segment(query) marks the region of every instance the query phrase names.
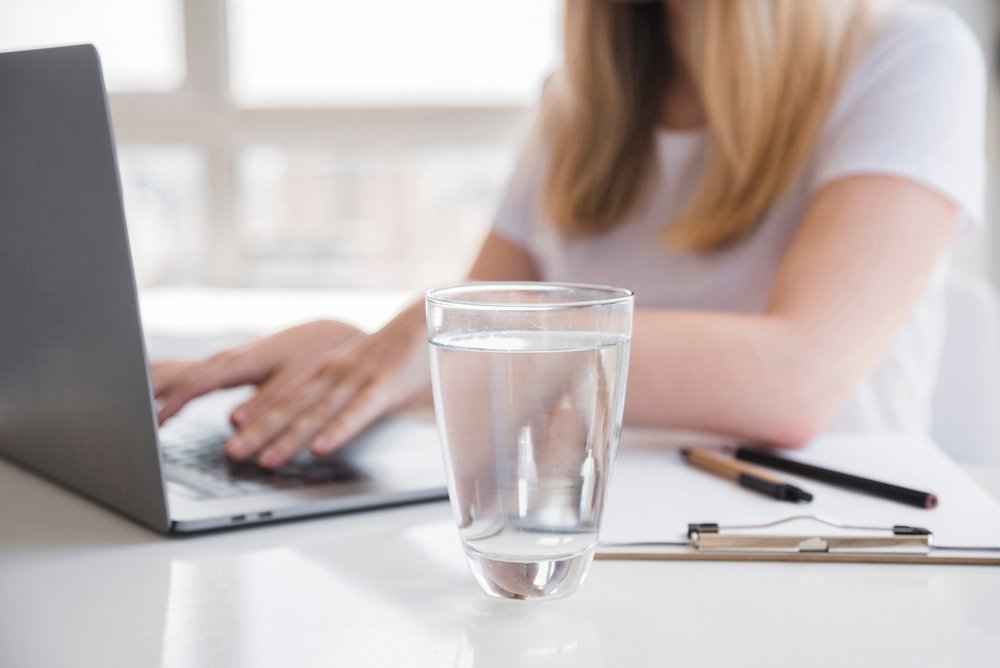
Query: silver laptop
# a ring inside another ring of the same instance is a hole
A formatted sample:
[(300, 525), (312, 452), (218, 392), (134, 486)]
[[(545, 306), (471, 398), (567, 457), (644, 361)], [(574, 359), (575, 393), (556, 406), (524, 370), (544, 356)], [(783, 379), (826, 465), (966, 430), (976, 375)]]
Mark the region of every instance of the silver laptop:
[(106, 96), (97, 51), (87, 45), (0, 54), (0, 455), (161, 532), (192, 532), (446, 497), (436, 428), (429, 424), (399, 417), (383, 421), (327, 460), (304, 453), (274, 473), (227, 462), (219, 446), (226, 437), (226, 411), (238, 398), (222, 395), (199, 401), (158, 433), (137, 301)]

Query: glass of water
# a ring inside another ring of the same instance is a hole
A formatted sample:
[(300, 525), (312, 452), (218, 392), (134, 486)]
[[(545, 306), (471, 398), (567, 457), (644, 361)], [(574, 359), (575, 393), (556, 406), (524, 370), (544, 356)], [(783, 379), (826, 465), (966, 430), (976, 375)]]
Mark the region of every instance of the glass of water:
[(467, 559), (475, 579), (488, 594), (501, 598), (538, 599), (569, 594), (583, 581), (595, 551), (611, 466), (617, 449), (622, 420), (634, 299), (630, 291), (611, 287), (547, 283), (468, 283), (429, 290), (426, 299), (434, 398), (452, 505)]

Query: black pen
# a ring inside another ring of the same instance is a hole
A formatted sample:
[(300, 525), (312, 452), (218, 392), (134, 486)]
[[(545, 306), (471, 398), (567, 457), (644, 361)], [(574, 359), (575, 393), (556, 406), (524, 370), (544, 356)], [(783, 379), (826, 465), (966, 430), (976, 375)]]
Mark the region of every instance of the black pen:
[(797, 502), (801, 501), (808, 502), (812, 500), (812, 495), (806, 491), (777, 479), (758, 469), (712, 451), (701, 449), (686, 449), (681, 451), (687, 462), (694, 466), (729, 479), (744, 487), (760, 492), (778, 500)]
[(740, 448), (735, 452), (738, 459), (828, 483), (837, 486), (855, 490), (883, 498), (923, 508), (934, 508), (939, 503), (936, 495), (891, 484), (877, 481), (796, 461), (754, 449)]

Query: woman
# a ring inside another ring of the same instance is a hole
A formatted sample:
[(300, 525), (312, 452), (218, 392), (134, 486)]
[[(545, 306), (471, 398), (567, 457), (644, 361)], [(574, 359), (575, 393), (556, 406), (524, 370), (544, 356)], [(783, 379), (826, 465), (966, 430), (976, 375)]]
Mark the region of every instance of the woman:
[[(982, 220), (984, 74), (980, 55), (966, 26), (940, 7), (876, 10), (863, 0), (712, 0), (627, 3), (608, 0), (567, 0), (564, 66), (547, 84), (537, 124), (469, 277), (473, 280), (550, 280), (605, 283), (633, 288), (637, 298), (625, 420), (632, 423), (719, 433), (787, 447), (799, 447), (824, 428), (926, 431), (943, 318), (942, 287), (950, 244)], [(192, 398), (217, 388), (254, 383), (260, 390), (231, 416), (238, 433), (225, 445), (228, 456), (273, 469), (305, 446), (322, 455), (335, 450), (380, 416), (425, 392), (429, 377), (422, 303), (416, 303), (371, 336), (332, 322), (306, 324), (202, 361), (156, 365), (153, 377), (165, 420)]]

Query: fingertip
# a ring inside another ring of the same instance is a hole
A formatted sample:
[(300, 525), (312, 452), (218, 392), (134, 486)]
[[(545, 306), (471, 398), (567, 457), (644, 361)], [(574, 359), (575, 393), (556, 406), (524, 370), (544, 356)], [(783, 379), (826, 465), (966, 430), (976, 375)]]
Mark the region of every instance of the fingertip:
[(247, 409), (243, 406), (240, 406), (234, 409), (230, 415), (230, 421), (235, 426), (242, 426), (246, 422), (248, 415)]
[(224, 451), (229, 458), (237, 460), (241, 460), (245, 457), (245, 453), (247, 448), (245, 441), (243, 440), (237, 435), (229, 439), (223, 446)]
[(324, 435), (316, 438), (313, 442), (310, 449), (315, 455), (324, 456), (330, 454), (336, 446), (335, 442), (329, 435)]
[(279, 466), (283, 461), (281, 454), (273, 449), (267, 449), (257, 459), (257, 464), (262, 467), (268, 469), (273, 469)]
[(176, 413), (176, 409), (169, 404), (164, 403), (157, 406), (156, 417), (157, 417), (158, 425), (161, 426), (171, 417)]

